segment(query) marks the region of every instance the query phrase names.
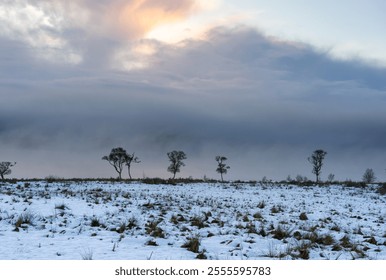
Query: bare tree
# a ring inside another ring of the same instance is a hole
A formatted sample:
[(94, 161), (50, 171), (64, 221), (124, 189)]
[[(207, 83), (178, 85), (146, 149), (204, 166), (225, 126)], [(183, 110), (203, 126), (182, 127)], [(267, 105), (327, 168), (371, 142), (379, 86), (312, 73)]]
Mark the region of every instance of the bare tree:
[(116, 148), (113, 148), (108, 156), (106, 156), (102, 157), (102, 160), (107, 160), (114, 168), (118, 174), (118, 179), (121, 180), (122, 178), (122, 172), (124, 164), (126, 164), (128, 161), (128, 156), (127, 151), (120, 147)]
[(376, 178), (375, 174), (373, 170), (374, 169), (368, 168), (367, 168), (362, 177), (363, 182), (367, 184), (370, 184), (375, 182)]
[(171, 163), (167, 170), (173, 174), (173, 178), (171, 179), (175, 179), (175, 176), (177, 172), (180, 172), (180, 168), (185, 165), (183, 161), (183, 160), (187, 158), (185, 153), (182, 151), (171, 151), (173, 152), (168, 152), (167, 155)]
[(132, 154), (127, 154), (127, 158), (125, 163), (128, 168), (128, 174), (130, 179), (132, 179), (131, 173), (130, 171), (131, 167), (131, 163), (140, 163), (139, 159), (134, 154), (134, 153)]
[(321, 169), (323, 165), (323, 161), (327, 153), (323, 150), (319, 149), (317, 150), (315, 150), (311, 156), (311, 157), (308, 158), (308, 160), (312, 165), (313, 166), (312, 173), (314, 173), (316, 176), (316, 182), (319, 182), (320, 179)]
[(223, 183), (223, 174), (226, 174), (228, 169), (230, 169), (230, 167), (226, 164), (223, 162), (227, 160), (227, 158), (223, 156), (216, 156), (216, 158), (215, 158), (218, 163), (218, 166), (216, 170), (221, 176), (221, 180)]
[(6, 179), (3, 177), (6, 175), (8, 175), (12, 173), (11, 167), (15, 165), (17, 163), (15, 162), (0, 162), (0, 175), (2, 180)]

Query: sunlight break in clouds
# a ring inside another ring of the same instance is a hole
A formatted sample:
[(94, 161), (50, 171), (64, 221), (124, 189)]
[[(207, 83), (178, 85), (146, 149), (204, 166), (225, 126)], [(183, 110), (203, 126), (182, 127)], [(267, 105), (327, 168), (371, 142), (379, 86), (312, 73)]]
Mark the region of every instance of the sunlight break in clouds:
[(108, 13), (108, 21), (111, 29), (118, 33), (121, 36), (129, 38), (140, 38), (157, 26), (167, 23), (172, 23), (182, 20), (195, 10), (196, 6), (194, 1), (190, 0), (182, 0), (184, 1), (176, 0), (163, 1), (145, 0), (134, 0), (132, 1), (119, 1), (111, 6)]
[(115, 57), (132, 57), (143, 54), (136, 45), (131, 55), (122, 55), (122, 48), (126, 48), (127, 44), (135, 44), (154, 29), (165, 24), (178, 24), (201, 10), (209, 7), (215, 1), (191, 0), (167, 0), (163, 1), (147, 0), (123, 0), (105, 1), (77, 0), (64, 1), (60, 0), (46, 1), (37, 1), (33, 0), (28, 2), (15, 0), (17, 1), (5, 1), (0, 4), (0, 36), (26, 43), (31, 47), (32, 53), (35, 57), (57, 63), (78, 64), (82, 62), (89, 63), (93, 61), (93, 65), (104, 66), (110, 66)]

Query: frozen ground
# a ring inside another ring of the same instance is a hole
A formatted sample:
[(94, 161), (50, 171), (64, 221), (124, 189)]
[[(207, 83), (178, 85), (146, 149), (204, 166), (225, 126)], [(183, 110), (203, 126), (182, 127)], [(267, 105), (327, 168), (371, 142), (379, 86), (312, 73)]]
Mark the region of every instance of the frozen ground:
[(184, 260), (202, 258), (223, 260), (272, 259), (386, 259), (386, 196), (378, 194), (375, 187), (353, 188), (335, 185), (322, 187), (307, 187), (279, 185), (203, 183), (178, 185), (148, 185), (139, 183), (123, 184), (107, 182), (73, 182), (49, 183), (37, 182), (0, 183), (0, 260), (22, 259), (48, 260), (87, 259), (111, 259), (115, 260), (136, 259)]

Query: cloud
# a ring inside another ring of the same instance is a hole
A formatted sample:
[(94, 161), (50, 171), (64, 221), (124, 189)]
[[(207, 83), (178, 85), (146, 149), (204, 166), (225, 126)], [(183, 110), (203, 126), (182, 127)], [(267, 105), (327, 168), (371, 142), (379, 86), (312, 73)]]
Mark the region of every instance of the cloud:
[(59, 63), (77, 64), (82, 60), (81, 56), (76, 50), (72, 48), (68, 41), (63, 37), (61, 33), (66, 26), (63, 19), (63, 14), (56, 14), (56, 11), (47, 9), (45, 2), (32, 1), (28, 2), (15, 0), (17, 1), (3, 1), (0, 5), (0, 36), (25, 43), (34, 51), (34, 55), (40, 59), (51, 61), (55, 60)]
[(110, 67), (110, 61), (114, 56), (114, 52), (125, 44), (133, 42), (142, 38), (150, 31), (160, 25), (180, 21), (199, 10), (199, 2), (192, 0), (170, 0), (164, 1), (142, 0), (123, 0), (105, 1), (78, 0), (64, 1), (59, 0), (47, 1), (27, 1), (16, 0), (14, 1), (3, 1), (0, 5), (0, 36), (25, 43), (31, 47), (31, 54), (40, 59), (59, 64), (78, 64), (82, 63), (91, 67)]
[(115, 146), (122, 146), (139, 156), (142, 161), (135, 176), (166, 176), (167, 152), (173, 149), (183, 149), (188, 155), (187, 166), (182, 176), (216, 176), (214, 156), (221, 154), (228, 156), (231, 168), (229, 176), (235, 179), (258, 179), (265, 175), (281, 180), (290, 174), (294, 177), (299, 173), (312, 177), (306, 158), (314, 149), (322, 148), (328, 151), (325, 174), (334, 173), (338, 179), (360, 178), (362, 169), (370, 167), (381, 170), (386, 163), (382, 155), (386, 149), (383, 140), (386, 136), (384, 111), (386, 99), (385, 69), (370, 66), (358, 61), (337, 61), (307, 45), (280, 41), (265, 37), (253, 29), (240, 27), (232, 29), (219, 28), (209, 31), (205, 40), (189, 40), (179, 47), (146, 40), (135, 46), (139, 53), (144, 52), (149, 57), (148, 65), (128, 72), (101, 68), (93, 69), (84, 64), (79, 66), (51, 65), (37, 61), (28, 55), (29, 50), (22, 43), (3, 40), (0, 55), (3, 77), (0, 83), (0, 90), (3, 94), (0, 106), (0, 154), (29, 166), (34, 165), (42, 168), (15, 171), (16, 176), (46, 176), (50, 174), (61, 176), (113, 176), (113, 172), (99, 159)]

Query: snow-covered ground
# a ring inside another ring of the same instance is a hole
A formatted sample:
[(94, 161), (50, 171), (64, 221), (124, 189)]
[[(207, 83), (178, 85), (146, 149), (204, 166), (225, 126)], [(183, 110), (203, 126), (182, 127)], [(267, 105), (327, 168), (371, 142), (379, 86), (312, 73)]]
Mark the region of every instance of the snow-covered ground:
[(203, 258), (218, 260), (285, 259), (369, 259), (386, 260), (386, 196), (376, 193), (376, 187), (356, 188), (340, 186), (308, 187), (281, 185), (203, 183), (176, 185), (148, 185), (140, 183), (125, 184), (106, 182), (70, 182), (51, 183), (37, 182), (0, 183), (0, 260), (22, 259), (47, 260), (87, 259), (118, 260), (132, 259), (139, 260), (184, 260)]

